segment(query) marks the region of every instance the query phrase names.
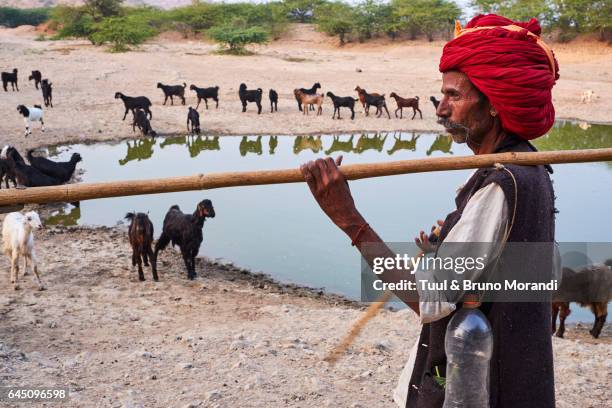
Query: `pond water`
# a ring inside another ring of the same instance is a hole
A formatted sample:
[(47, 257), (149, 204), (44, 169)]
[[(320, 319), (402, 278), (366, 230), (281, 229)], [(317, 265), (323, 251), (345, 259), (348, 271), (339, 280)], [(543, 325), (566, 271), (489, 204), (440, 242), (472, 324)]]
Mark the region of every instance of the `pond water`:
[[(116, 225), (128, 211), (149, 212), (158, 236), (166, 210), (175, 203), (185, 212), (192, 212), (197, 202), (205, 198), (212, 199), (217, 217), (206, 222), (201, 254), (213, 258), (222, 258), (255, 271), (262, 271), (281, 281), (299, 283), (358, 298), (360, 293), (360, 257), (346, 236), (331, 223), (317, 206), (305, 184), (259, 186), (83, 201), (78, 209), (69, 205), (46, 221), (68, 225)], [(71, 153), (77, 151), (82, 155), (83, 182), (94, 182), (178, 176), (197, 173), (292, 168), (314, 158), (343, 154), (345, 164), (388, 161), (426, 157), (472, 154), (465, 145), (453, 144), (448, 136), (429, 133), (391, 133), (306, 136), (182, 137), (132, 140), (115, 144), (69, 145), (50, 149), (49, 154), (53, 159), (67, 160)], [(419, 230), (429, 228), (436, 219), (442, 218), (453, 209), (455, 189), (465, 181), (471, 170), (396, 176), (350, 182), (358, 208), (373, 228), (387, 241), (411, 241)], [(612, 242), (612, 231), (609, 214), (612, 197), (612, 163), (556, 165), (553, 177), (559, 211), (556, 227), (557, 241)], [(570, 123), (559, 123), (549, 134), (535, 143), (542, 150), (612, 147), (612, 127), (597, 125), (579, 127)], [(590, 311), (573, 306), (572, 318), (591, 321)]]

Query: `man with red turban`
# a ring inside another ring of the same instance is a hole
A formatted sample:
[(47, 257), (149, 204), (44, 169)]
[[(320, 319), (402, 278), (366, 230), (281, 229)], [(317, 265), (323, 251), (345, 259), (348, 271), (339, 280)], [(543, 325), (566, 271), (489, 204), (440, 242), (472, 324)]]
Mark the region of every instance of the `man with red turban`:
[[(529, 141), (546, 133), (554, 123), (551, 89), (559, 77), (557, 62), (551, 50), (540, 38), (541, 29), (537, 21), (517, 22), (495, 15), (478, 15), (463, 29), (457, 24), (454, 39), (445, 45), (440, 62), (443, 97), (436, 111), (439, 120), (456, 143), (465, 143), (476, 154), (535, 151)], [(503, 248), (507, 242), (527, 242), (550, 243), (554, 241), (554, 193), (548, 173), (553, 171), (549, 166), (502, 165), (476, 170), (457, 193), (455, 210), (442, 221), (439, 239), (434, 246), (422, 231), (416, 241), (425, 252), (436, 250), (436, 255), (449, 250), (450, 242), (470, 242), (489, 243), (493, 252)], [(554, 379), (551, 334), (551, 308), (548, 302), (515, 303), (489, 302), (479, 306), (490, 322), (493, 336), (493, 352), (490, 364), (488, 399), (491, 408), (554, 408)], [(422, 325), (421, 333), (402, 375), (394, 399), (400, 407), (424, 408), (441, 408), (444, 403), (444, 389), (434, 377), (445, 377), (446, 359), (444, 344), (446, 328), (457, 307), (462, 307), (465, 298), (451, 298), (442, 293), (419, 293), (419, 302), (402, 291), (394, 291), (396, 295), (419, 315)], [(320, 207), (340, 229), (344, 231), (370, 264), (378, 257), (395, 257), (393, 253), (357, 210), (348, 185), (339, 167), (340, 161), (327, 158), (309, 162), (301, 167), (302, 173)], [(528, 251), (523, 254), (528, 276), (539, 272), (539, 258), (552, 258), (552, 253), (533, 253)], [(391, 269), (379, 275), (385, 283), (419, 279), (420, 271), (407, 276), (405, 271)], [(366, 244), (375, 243), (379, 249), (373, 252)]]

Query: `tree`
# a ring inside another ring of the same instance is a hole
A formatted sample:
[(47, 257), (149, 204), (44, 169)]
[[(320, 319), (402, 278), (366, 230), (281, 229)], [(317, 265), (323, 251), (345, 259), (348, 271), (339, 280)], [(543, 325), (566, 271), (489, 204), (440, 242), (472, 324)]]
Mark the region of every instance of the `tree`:
[(268, 42), (268, 32), (261, 27), (255, 26), (248, 27), (244, 24), (239, 24), (235, 22), (229, 24), (213, 27), (207, 31), (208, 36), (215, 41), (226, 45), (229, 49), (229, 53), (236, 54), (240, 54), (244, 53), (246, 44), (260, 44)]
[(321, 5), (315, 9), (315, 20), (319, 30), (333, 36), (337, 35), (339, 38), (341, 46), (345, 44), (347, 34), (351, 33), (354, 28), (354, 15), (353, 10), (348, 4), (340, 2), (335, 2)]
[(93, 17), (95, 21), (99, 21), (104, 18), (110, 17), (117, 16), (121, 13), (121, 7), (124, 0), (85, 0), (85, 6), (89, 13)]
[(455, 3), (449, 0), (393, 0), (392, 5), (394, 9), (394, 13), (406, 30), (411, 33), (411, 37), (413, 40), (418, 32), (425, 34), (429, 41), (433, 41), (435, 33), (446, 32), (461, 15), (461, 10)]
[(136, 45), (140, 44), (155, 34), (155, 31), (150, 28), (146, 23), (142, 24), (138, 20), (125, 17), (111, 17), (95, 25), (95, 32), (91, 35), (91, 39), (94, 44), (99, 45), (107, 43), (111, 43), (111, 52), (123, 52), (128, 50), (130, 45)]
[(306, 23), (312, 21), (314, 9), (319, 5), (323, 4), (324, 0), (283, 0), (283, 5), (289, 18), (300, 23)]
[(355, 14), (355, 27), (361, 41), (369, 39), (383, 31), (383, 26), (385, 23), (385, 16), (388, 6), (379, 2), (378, 0), (364, 0), (356, 6), (354, 14)]

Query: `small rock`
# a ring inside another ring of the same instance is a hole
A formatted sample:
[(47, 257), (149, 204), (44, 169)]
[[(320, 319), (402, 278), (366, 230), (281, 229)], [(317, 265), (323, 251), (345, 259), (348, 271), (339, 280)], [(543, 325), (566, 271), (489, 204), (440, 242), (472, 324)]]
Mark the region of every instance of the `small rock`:
[(193, 368), (193, 364), (191, 363), (184, 363), (180, 365), (180, 368), (184, 370), (187, 370)]
[(206, 393), (206, 400), (209, 401), (215, 401), (221, 398), (222, 395), (221, 394), (219, 390), (213, 390)]

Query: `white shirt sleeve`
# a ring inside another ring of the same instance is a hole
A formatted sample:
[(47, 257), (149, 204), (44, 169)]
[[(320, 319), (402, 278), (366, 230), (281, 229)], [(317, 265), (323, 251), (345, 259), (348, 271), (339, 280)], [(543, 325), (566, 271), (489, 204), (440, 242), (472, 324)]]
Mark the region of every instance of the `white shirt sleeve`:
[[(508, 208), (504, 193), (501, 187), (495, 183), (491, 183), (478, 191), (470, 198), (458, 222), (450, 231), (438, 249), (437, 255), (442, 258), (460, 256), (462, 254), (454, 254), (453, 250), (458, 250), (457, 246), (449, 246), (444, 243), (458, 242), (466, 242), (489, 243), (482, 248), (487, 260), (486, 264), (494, 260), (502, 248), (504, 235), (506, 231), (508, 218)], [(447, 300), (444, 293), (428, 291), (425, 295), (420, 289), (418, 294), (423, 295), (419, 304), (421, 323), (429, 323), (440, 319), (452, 313), (456, 307), (455, 302)], [(432, 273), (419, 268), (416, 272), (416, 279), (426, 279), (425, 274)], [(468, 277), (472, 280), (478, 279), (478, 274), (473, 274)]]

